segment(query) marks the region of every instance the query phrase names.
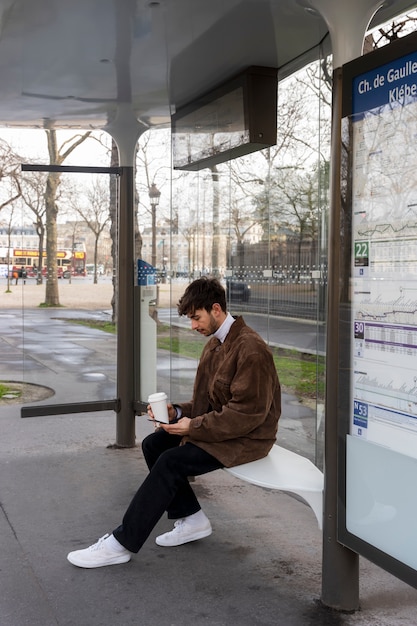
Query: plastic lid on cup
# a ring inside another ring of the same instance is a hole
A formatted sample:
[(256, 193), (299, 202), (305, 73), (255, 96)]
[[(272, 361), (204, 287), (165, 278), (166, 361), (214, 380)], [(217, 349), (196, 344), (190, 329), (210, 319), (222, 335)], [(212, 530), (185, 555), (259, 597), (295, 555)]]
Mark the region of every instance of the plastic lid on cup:
[(167, 399), (167, 394), (164, 392), (159, 392), (151, 394), (148, 397), (148, 401), (149, 403)]

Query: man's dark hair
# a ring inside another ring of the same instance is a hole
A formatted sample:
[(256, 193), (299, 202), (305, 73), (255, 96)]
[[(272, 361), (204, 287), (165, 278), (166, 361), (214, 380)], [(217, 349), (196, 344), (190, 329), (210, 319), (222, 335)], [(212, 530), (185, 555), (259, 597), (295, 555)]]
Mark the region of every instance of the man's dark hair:
[(197, 309), (204, 309), (210, 313), (214, 303), (218, 303), (223, 311), (226, 312), (226, 295), (225, 290), (217, 278), (202, 277), (192, 282), (186, 289), (183, 295), (180, 299), (177, 305), (178, 312), (180, 316), (185, 315), (192, 315)]

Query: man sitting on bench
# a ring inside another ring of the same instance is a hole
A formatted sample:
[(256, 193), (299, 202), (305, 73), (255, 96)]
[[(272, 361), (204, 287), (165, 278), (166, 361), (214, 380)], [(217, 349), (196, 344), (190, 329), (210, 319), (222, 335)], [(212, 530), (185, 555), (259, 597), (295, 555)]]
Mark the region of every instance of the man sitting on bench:
[[(67, 558), (74, 565), (85, 568), (93, 568), (127, 562), (142, 546), (165, 511), (170, 519), (176, 519), (173, 530), (157, 537), (155, 542), (161, 546), (176, 546), (209, 536), (212, 531), (210, 522), (202, 510), (187, 477), (200, 475), (225, 467), (231, 467), (266, 457), (275, 442), (281, 409), (281, 394), (279, 381), (271, 352), (263, 339), (245, 323), (242, 317), (235, 318), (226, 310), (226, 292), (217, 279), (204, 277), (196, 280), (188, 286), (178, 304), (178, 313), (189, 317), (192, 329), (209, 338), (203, 350), (196, 375), (192, 401), (178, 405), (168, 404), (169, 424), (157, 424), (157, 429), (143, 440), (142, 447), (149, 473), (133, 498), (123, 518), (121, 525), (88, 548), (70, 552)], [(148, 413), (153, 418), (152, 410), (148, 406)]]

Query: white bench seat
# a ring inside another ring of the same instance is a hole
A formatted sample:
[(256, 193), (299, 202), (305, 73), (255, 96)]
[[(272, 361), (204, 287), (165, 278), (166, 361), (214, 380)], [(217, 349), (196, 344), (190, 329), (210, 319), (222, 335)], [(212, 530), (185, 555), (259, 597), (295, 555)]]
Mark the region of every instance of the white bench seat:
[(324, 483), (323, 474), (311, 461), (300, 455), (275, 444), (266, 458), (229, 468), (223, 468), (234, 476), (255, 485), (267, 488), (295, 494), (308, 504), (312, 509), (317, 519), (319, 527), (322, 530), (323, 500), (323, 487)]

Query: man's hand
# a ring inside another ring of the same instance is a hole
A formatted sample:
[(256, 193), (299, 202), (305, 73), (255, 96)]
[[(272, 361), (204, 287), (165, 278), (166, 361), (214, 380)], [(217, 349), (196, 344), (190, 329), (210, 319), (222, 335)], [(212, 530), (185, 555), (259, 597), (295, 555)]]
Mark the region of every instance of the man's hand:
[(178, 422), (170, 424), (166, 424), (160, 423), (159, 426), (169, 434), (185, 436), (189, 433), (189, 426), (191, 419), (187, 417), (181, 417)]

